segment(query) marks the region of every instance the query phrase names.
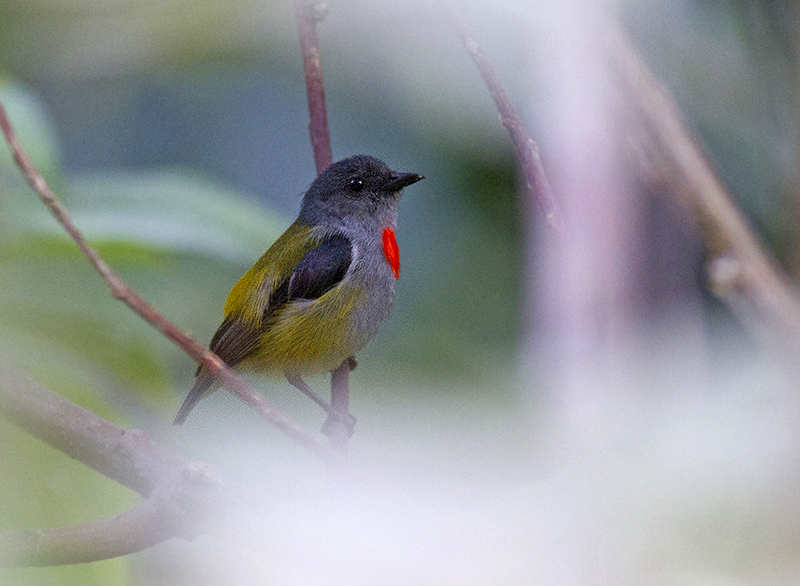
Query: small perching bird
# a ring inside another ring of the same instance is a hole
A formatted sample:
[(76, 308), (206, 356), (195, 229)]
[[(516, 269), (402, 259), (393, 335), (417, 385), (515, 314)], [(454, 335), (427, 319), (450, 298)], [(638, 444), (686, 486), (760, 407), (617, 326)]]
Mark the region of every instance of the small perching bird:
[[(367, 345), (391, 311), (396, 281), (399, 277), (399, 253), (395, 235), (400, 190), (424, 178), (414, 173), (394, 173), (382, 160), (366, 155), (358, 155), (334, 163), (315, 179), (304, 196), (298, 218), (239, 280), (228, 295), (224, 308), (224, 318), (209, 346), (229, 367), (265, 374), (284, 376), (293, 385), (327, 407), (304, 383), (303, 376), (332, 371)], [(197, 370), (195, 383), (175, 418), (174, 424), (181, 425), (198, 401), (219, 386), (215, 378), (202, 364)]]

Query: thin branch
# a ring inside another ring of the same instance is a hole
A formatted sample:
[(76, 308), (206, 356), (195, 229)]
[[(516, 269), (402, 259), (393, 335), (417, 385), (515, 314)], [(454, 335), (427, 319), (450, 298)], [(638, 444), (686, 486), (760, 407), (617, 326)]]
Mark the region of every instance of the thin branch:
[(768, 250), (762, 243), (712, 169), (667, 91), (654, 77), (621, 30), (609, 24), (608, 55), (621, 92), (620, 112), (627, 116), (624, 125), (628, 133), (627, 139), (635, 151), (632, 158), (640, 162), (644, 173), (656, 174), (655, 180), (670, 183), (672, 192), (694, 211), (699, 220), (704, 242), (711, 261), (709, 273), (712, 288), (725, 300), (745, 299), (765, 326), (774, 344), (776, 333), (781, 332), (779, 347), (791, 342), (791, 362), (796, 365), (796, 351), (800, 346), (800, 297)]
[(325, 3), (314, 0), (295, 0), (296, 17), (302, 52), (310, 119), (309, 130), (317, 173), (319, 176), (332, 162), (332, 151), (325, 102), (325, 94), (320, 53), (316, 30), (316, 23), (324, 18), (326, 7)]
[(257, 411), (261, 416), (281, 430), (298, 443), (334, 467), (341, 468), (343, 464), (341, 457), (275, 408), (228, 369), (221, 359), (161, 315), (123, 282), (88, 243), (69, 217), (67, 210), (52, 191), (19, 142), (1, 104), (0, 107), (0, 127), (12, 151), (15, 160), (28, 182), (61, 225), (76, 243), (92, 265), (108, 284), (113, 297), (121, 301), (176, 344), (197, 361), (203, 363), (220, 381), (223, 386)]
[[(309, 129), (317, 173), (319, 176), (332, 162), (332, 150), (325, 103), (325, 95), (321, 60), (315, 24), (324, 17), (327, 6), (318, 0), (295, 0), (296, 19), (303, 57), (310, 120)], [(349, 359), (331, 373), (331, 407), (341, 414), (349, 414), (349, 379), (350, 363)], [(338, 453), (345, 454), (352, 429), (343, 420), (329, 417), (323, 427), (323, 433), (329, 436), (332, 448)]]
[(499, 112), (501, 122), (508, 132), (514, 145), (518, 160), (524, 174), (528, 193), (538, 201), (550, 226), (557, 231), (561, 231), (564, 225), (563, 214), (557, 201), (553, 195), (541, 162), (537, 143), (532, 139), (513, 106), (509, 97), (492, 65), (472, 35), (466, 23), (452, 0), (440, 0), (448, 18), (477, 67)]

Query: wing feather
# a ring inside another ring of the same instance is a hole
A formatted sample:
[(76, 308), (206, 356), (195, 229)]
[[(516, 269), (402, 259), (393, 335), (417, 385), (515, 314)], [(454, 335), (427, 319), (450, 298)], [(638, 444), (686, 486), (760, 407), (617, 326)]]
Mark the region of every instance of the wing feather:
[(333, 235), (305, 254), (294, 269), (289, 277), (274, 288), (259, 323), (244, 319), (240, 313), (234, 312), (226, 316), (210, 342), (210, 348), (230, 367), (236, 366), (256, 350), (262, 333), (271, 326), (280, 310), (288, 303), (295, 300), (312, 300), (317, 299), (333, 288), (344, 278), (352, 261), (352, 247), (350, 241), (342, 235)]
[(309, 251), (299, 262), (290, 276), (288, 287), (288, 300), (301, 299), (310, 300), (317, 299), (341, 282), (350, 266), (352, 261), (352, 244), (344, 235), (336, 234), (323, 241), (315, 248)]

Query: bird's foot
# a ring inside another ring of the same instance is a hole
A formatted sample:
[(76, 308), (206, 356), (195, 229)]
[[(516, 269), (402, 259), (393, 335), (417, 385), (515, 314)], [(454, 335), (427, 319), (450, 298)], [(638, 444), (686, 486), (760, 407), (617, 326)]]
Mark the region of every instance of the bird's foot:
[(354, 428), (357, 421), (355, 417), (350, 412), (342, 412), (331, 409), (328, 413), (328, 417), (323, 424), (320, 432), (330, 437), (334, 432), (334, 428), (340, 425), (344, 426), (347, 431), (348, 437), (352, 436), (354, 432)]
[[(319, 397), (302, 379), (299, 375), (285, 375), (289, 383), (310, 398), (326, 412), (328, 416), (321, 429), (323, 434), (330, 436), (332, 426), (339, 424), (344, 425), (348, 432), (348, 437), (353, 435), (356, 419), (353, 415), (346, 411), (342, 412)], [(351, 359), (351, 364), (355, 363), (355, 359)]]
[(331, 412), (331, 406), (317, 395), (302, 379), (299, 375), (293, 375), (287, 374), (286, 377), (289, 383), (307, 396), (324, 410), (329, 413)]

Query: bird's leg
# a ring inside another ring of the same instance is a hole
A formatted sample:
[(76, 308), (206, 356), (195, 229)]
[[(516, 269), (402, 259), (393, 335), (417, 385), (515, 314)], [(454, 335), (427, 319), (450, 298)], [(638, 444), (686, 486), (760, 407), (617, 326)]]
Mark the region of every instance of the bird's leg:
[(358, 363), (357, 362), (354, 356), (350, 356), (347, 360), (348, 360), (349, 370), (352, 371), (356, 368)]
[(341, 413), (333, 409), (330, 404), (325, 401), (306, 384), (299, 375), (293, 374), (286, 374), (286, 378), (289, 383), (307, 396), (324, 410), (328, 414), (329, 418), (333, 417), (342, 421), (350, 428), (351, 432), (356, 422), (355, 418), (349, 413)]
[(329, 404), (318, 396), (302, 379), (299, 375), (286, 374), (287, 381), (293, 386), (299, 390), (320, 406), (324, 410), (328, 413), (332, 412)]

